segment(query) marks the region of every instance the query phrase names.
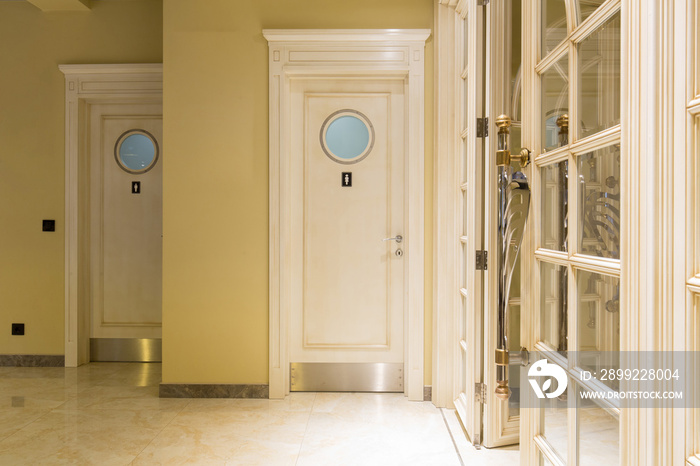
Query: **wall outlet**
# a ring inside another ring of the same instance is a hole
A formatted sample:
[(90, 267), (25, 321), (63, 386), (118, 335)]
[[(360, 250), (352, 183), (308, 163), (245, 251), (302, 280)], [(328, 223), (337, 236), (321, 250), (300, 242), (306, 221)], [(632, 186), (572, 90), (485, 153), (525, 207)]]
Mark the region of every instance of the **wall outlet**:
[(12, 335), (24, 335), (25, 333), (25, 324), (23, 323), (12, 323), (11, 325), (11, 329)]
[(54, 220), (44, 219), (46, 220), (42, 220), (42, 231), (47, 232), (54, 232), (55, 230), (55, 220)]

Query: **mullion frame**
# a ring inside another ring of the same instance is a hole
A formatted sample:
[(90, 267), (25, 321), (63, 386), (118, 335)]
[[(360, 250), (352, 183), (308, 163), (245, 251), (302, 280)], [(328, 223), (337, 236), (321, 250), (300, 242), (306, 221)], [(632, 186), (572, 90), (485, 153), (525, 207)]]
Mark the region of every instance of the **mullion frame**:
[[(536, 133), (541, 144), (542, 105), (542, 82), (544, 73), (551, 68), (563, 57), (568, 54), (569, 144), (557, 150), (558, 152), (548, 157), (539, 148), (538, 155), (535, 159), (533, 172), (538, 172), (540, 168), (565, 160), (568, 160), (568, 202), (567, 213), (568, 223), (566, 260), (560, 251), (551, 251), (562, 259), (553, 261), (536, 253), (541, 250), (548, 251), (542, 248), (542, 229), (537, 227), (535, 236), (537, 273), (541, 275), (541, 263), (545, 262), (567, 267), (567, 310), (568, 337), (566, 365), (568, 371), (573, 371), (579, 364), (577, 354), (578, 346), (578, 318), (579, 296), (577, 282), (578, 272), (589, 271), (615, 277), (620, 279), (620, 269), (610, 267), (611, 261), (607, 260), (598, 262), (593, 255), (584, 264), (575, 259), (579, 254), (579, 206), (582, 201), (578, 191), (578, 159), (586, 148), (593, 146), (608, 147), (621, 139), (620, 124), (584, 138), (585, 144), (580, 144), (578, 114), (580, 81), (579, 74), (578, 45), (596, 31), (620, 10), (621, 4), (620, 0), (609, 0), (579, 25), (575, 25), (566, 39), (556, 47), (543, 59), (539, 61), (535, 69), (537, 77), (539, 102)], [(579, 442), (580, 418), (578, 409), (574, 409), (568, 419), (568, 431), (569, 443), (567, 463), (574, 466), (579, 464)], [(541, 290), (537, 290), (535, 302), (535, 342), (541, 342)], [(543, 436), (544, 423), (541, 412), (536, 432)], [(537, 211), (544, 215), (541, 209), (541, 195), (537, 195)], [(572, 396), (569, 408), (575, 408), (576, 396)], [(541, 51), (541, 36), (536, 47)], [(619, 259), (612, 264), (620, 265)], [(542, 180), (538, 173), (537, 180)], [(570, 1), (567, 5), (573, 7)], [(541, 219), (535, 218), (535, 223)], [(578, 147), (572, 147), (578, 143)]]

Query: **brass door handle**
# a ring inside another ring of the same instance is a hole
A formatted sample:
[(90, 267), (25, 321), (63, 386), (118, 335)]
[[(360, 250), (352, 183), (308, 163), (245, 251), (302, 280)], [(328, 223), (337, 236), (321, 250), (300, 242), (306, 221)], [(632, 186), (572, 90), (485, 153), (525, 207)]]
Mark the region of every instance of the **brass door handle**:
[[(512, 160), (516, 158), (512, 156), (510, 149), (509, 138), (512, 121), (508, 116), (503, 114), (496, 118), (496, 124), (499, 128), (497, 141), (496, 164), (498, 166), (507, 166), (511, 164)], [(531, 162), (531, 151), (526, 148), (522, 148), (518, 157), (521, 167), (525, 167)]]

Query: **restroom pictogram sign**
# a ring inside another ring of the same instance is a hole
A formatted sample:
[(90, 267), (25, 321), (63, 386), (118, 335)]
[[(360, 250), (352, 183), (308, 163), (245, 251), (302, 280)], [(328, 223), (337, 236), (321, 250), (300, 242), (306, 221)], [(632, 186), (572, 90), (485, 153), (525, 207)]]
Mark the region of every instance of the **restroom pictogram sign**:
[(342, 187), (351, 187), (352, 185), (352, 172), (342, 172), (342, 179), (341, 183)]
[(140, 194), (141, 192), (141, 186), (140, 181), (132, 181), (132, 190), (131, 192), (135, 194)]

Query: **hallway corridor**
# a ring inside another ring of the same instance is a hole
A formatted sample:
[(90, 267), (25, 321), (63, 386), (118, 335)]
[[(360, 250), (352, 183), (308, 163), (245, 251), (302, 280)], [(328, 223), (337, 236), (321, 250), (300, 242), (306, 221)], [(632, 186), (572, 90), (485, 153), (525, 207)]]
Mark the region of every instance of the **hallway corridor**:
[(451, 436), (446, 425), (457, 426), (454, 411), (437, 409), (431, 402), (408, 402), (401, 394), (327, 393), (295, 393), (283, 400), (225, 399), (161, 399), (157, 397), (161, 373), (161, 364), (92, 363), (78, 368), (34, 368), (0, 367), (0, 464), (85, 464), (116, 465), (139, 464), (274, 465), (435, 465), (441, 466), (518, 464), (518, 450), (474, 450), (460, 431)]

